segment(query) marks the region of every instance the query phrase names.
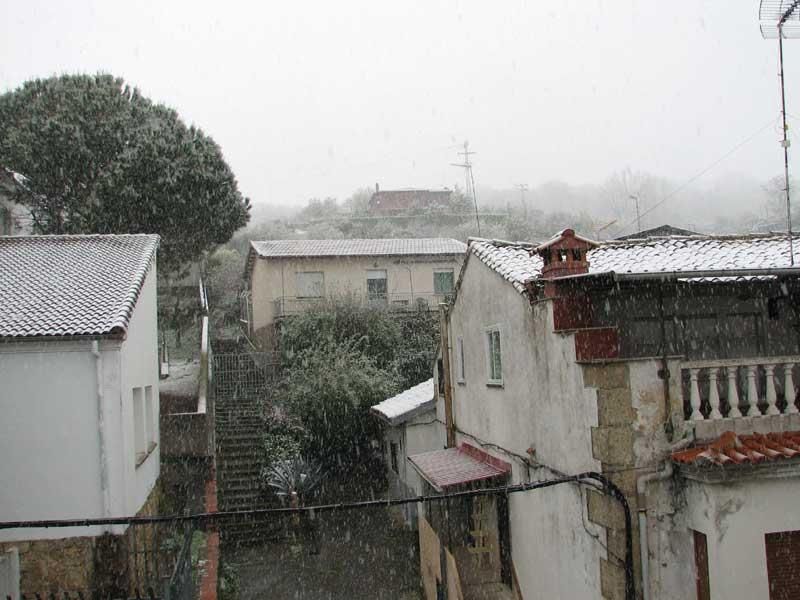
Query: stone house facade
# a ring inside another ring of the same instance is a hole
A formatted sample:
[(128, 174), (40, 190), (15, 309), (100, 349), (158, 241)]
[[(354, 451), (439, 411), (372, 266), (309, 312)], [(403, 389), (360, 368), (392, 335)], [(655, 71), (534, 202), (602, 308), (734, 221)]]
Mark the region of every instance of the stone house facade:
[[(770, 597), (770, 590), (795, 589), (800, 566), (798, 513), (790, 508), (800, 489), (800, 429), (795, 383), (798, 379), (798, 268), (790, 264), (787, 236), (676, 236), (596, 243), (565, 229), (543, 245), (472, 239), (445, 321), (445, 392), (441, 417), (447, 428), (449, 449), (437, 452), (439, 463), (458, 450), (469, 473), (446, 490), (541, 481), (592, 471), (608, 479), (623, 493), (631, 512), (631, 527), (627, 529), (621, 504), (603, 489), (573, 483), (499, 497), (496, 507), (465, 505), (461, 510), (466, 535), (452, 537), (430, 506), (420, 513), (422, 572), (429, 599), (438, 586), (452, 590), (448, 597), (469, 597), (485, 585), (501, 586), (508, 598), (694, 598)], [(496, 546), (497, 574), (473, 580), (481, 538)], [(434, 485), (439, 475), (432, 457), (409, 457), (425, 481)], [(447, 523), (450, 531), (460, 515), (451, 507)], [(476, 517), (489, 524), (476, 538)], [(433, 552), (431, 544), (444, 546), (448, 552)]]
[(434, 310), (451, 293), (467, 247), (457, 240), (433, 238), (429, 239), (313, 240), (280, 240), (252, 242), (245, 273), (246, 286), (243, 318), (251, 335), (267, 347), (274, 343), (276, 324), (283, 318), (298, 314), (330, 298), (346, 296), (358, 302), (376, 303), (400, 311), (422, 306)]
[[(159, 384), (156, 294), (156, 254), (160, 238), (154, 235), (84, 235), (76, 236), (27, 236), (0, 238), (0, 397), (0, 480), (14, 484), (0, 486), (0, 522), (115, 517), (156, 513), (159, 495), (160, 451), (159, 418)], [(57, 592), (62, 590), (127, 591), (128, 577), (134, 578), (138, 567), (126, 550), (131, 528), (116, 526), (3, 529), (0, 533), (0, 552), (14, 546), (19, 550), (22, 593)]]

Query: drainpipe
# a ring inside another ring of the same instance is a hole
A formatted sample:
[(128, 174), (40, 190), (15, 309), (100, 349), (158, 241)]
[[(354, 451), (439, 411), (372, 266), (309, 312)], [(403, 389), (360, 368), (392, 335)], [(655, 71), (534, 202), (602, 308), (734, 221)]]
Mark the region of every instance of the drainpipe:
[[(100, 480), (103, 499), (103, 517), (111, 517), (111, 503), (109, 485), (109, 471), (106, 434), (104, 415), (103, 365), (102, 358), (100, 353), (98, 341), (94, 340), (91, 344), (91, 352), (95, 360), (97, 389), (96, 389), (100, 458)], [(111, 527), (103, 527), (104, 532), (109, 532)]]
[[(669, 458), (662, 470), (640, 476), (637, 481), (637, 492), (639, 509), (638, 514), (640, 545), (640, 558), (642, 577), (642, 594), (643, 600), (650, 600), (649, 566), (649, 548), (648, 543), (646, 498), (647, 484), (656, 481), (662, 481), (671, 478), (673, 474), (673, 464)], [(690, 436), (669, 447), (669, 454), (680, 450), (692, 443), (694, 436)]]
[(443, 366), (444, 386), (444, 403), (445, 413), (446, 443), (448, 448), (455, 447), (455, 421), (453, 411), (453, 391), (451, 385), (450, 358), (449, 331), (449, 317), (446, 304), (441, 302), (439, 306), (440, 312), (440, 336)]

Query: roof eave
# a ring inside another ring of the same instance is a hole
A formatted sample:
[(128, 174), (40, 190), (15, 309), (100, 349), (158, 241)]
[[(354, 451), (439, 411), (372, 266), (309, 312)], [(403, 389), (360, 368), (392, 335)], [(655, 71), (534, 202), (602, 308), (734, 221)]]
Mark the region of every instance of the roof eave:
[[(555, 282), (577, 281), (591, 279), (609, 279), (615, 282), (630, 281), (672, 281), (686, 279), (701, 279), (749, 277), (769, 276), (782, 277), (795, 277), (800, 276), (800, 267), (786, 267), (784, 268), (732, 269), (677, 271), (639, 272), (641, 273), (608, 271), (591, 273), (584, 273), (560, 277), (549, 280)], [(540, 276), (531, 281), (544, 281)]]
[(390, 426), (394, 427), (403, 424), (420, 415), (435, 409), (436, 407), (436, 399), (432, 399), (416, 407), (399, 415), (393, 417), (389, 417), (383, 413), (375, 405), (369, 409), (371, 413)]

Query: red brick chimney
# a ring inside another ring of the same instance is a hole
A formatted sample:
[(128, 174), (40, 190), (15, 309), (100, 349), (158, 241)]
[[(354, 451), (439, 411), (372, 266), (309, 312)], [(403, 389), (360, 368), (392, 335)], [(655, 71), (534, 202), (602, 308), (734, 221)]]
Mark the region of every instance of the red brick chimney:
[(532, 250), (543, 259), (544, 263), (541, 274), (542, 279), (552, 279), (565, 276), (588, 273), (589, 265), (587, 258), (587, 252), (599, 245), (597, 243), (577, 235), (572, 229), (564, 229), (551, 239)]

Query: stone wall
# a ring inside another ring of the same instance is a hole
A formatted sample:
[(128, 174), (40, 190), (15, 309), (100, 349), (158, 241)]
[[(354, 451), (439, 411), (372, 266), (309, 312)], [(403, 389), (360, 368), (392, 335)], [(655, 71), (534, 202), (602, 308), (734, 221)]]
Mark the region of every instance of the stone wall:
[(91, 586), (94, 578), (94, 553), (95, 537), (73, 537), (71, 538), (0, 543), (0, 553), (15, 546), (19, 550), (20, 567), (20, 590), (22, 594), (31, 595), (38, 593), (85, 590)]
[[(638, 508), (636, 489), (636, 471), (628, 470), (636, 467), (634, 448), (634, 424), (638, 417), (633, 406), (628, 366), (625, 362), (600, 363), (583, 365), (584, 384), (597, 390), (598, 426), (592, 428), (592, 455), (601, 462), (603, 474), (622, 490), (628, 501), (631, 510), (635, 578), (638, 583), (641, 579), (638, 524), (636, 518)], [(626, 546), (624, 512), (619, 502), (599, 492), (589, 491), (587, 495), (588, 520), (606, 530), (608, 558), (600, 560), (601, 594), (608, 600), (623, 600), (625, 596), (625, 581), (624, 560)]]
[[(131, 552), (131, 538), (134, 528), (130, 526), (123, 536), (110, 535), (77, 537), (58, 539), (0, 542), (0, 553), (14, 547), (18, 548), (20, 563), (20, 592), (27, 595), (96, 590), (106, 593), (126, 592), (130, 589), (132, 569), (138, 568), (143, 576), (143, 565), (134, 563)], [(158, 514), (160, 499), (160, 486), (156, 485), (145, 504), (136, 516), (146, 516)], [(139, 543), (153, 543), (154, 526), (141, 526), (136, 533)]]

